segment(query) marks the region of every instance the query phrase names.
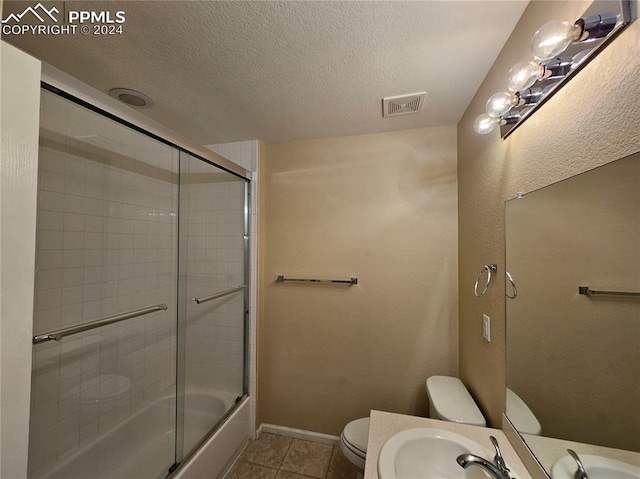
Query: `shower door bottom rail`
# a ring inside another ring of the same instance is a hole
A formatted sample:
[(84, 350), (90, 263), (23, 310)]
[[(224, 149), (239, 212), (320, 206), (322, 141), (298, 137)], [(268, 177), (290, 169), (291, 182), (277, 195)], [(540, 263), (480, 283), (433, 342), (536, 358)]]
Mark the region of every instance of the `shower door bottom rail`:
[(168, 306), (164, 303), (154, 306), (117, 315), (101, 319), (91, 322), (34, 336), (33, 339), (33, 345), (54, 340), (59, 341), (64, 337), (111, 324), (128, 319), (148, 314), (162, 310), (167, 310)]

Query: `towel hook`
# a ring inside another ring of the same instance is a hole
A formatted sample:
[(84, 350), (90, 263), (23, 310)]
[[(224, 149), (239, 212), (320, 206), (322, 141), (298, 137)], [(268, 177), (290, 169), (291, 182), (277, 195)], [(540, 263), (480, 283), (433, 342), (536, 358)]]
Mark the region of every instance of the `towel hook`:
[[(492, 271), (493, 273), (497, 272), (497, 264), (491, 264), (489, 265), (484, 265), (482, 269), (478, 275), (474, 287), (474, 293), (476, 297), (482, 296), (486, 293), (490, 283), (492, 279)], [(478, 292), (478, 288), (480, 280), (486, 270), (487, 274), (487, 278), (486, 283), (484, 287), (481, 292)]]

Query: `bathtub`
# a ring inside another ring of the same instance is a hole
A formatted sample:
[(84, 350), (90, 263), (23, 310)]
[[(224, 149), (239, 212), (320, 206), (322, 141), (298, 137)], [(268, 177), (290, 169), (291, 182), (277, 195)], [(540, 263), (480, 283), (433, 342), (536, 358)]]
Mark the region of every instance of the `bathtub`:
[[(34, 477), (57, 479), (124, 479), (163, 478), (167, 476), (175, 456), (175, 399), (171, 395), (155, 401), (101, 436), (95, 439), (51, 470), (42, 472)], [(200, 391), (189, 391), (185, 398), (185, 445), (194, 445), (199, 443), (203, 437), (209, 433), (209, 425), (216, 423), (222, 419), (228, 409), (232, 408), (235, 402), (235, 395), (221, 391)], [(188, 469), (188, 465), (198, 456), (197, 451), (179, 470)], [(224, 424), (218, 426), (217, 431), (225, 428), (231, 415)], [(243, 428), (248, 436), (248, 425)]]

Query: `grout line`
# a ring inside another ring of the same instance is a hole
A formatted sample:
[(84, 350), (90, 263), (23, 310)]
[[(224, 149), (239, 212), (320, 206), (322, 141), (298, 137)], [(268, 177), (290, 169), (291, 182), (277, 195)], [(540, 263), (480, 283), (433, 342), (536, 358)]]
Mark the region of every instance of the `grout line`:
[(293, 442), (293, 438), (289, 438), (291, 439), (287, 448), (284, 455), (283, 456), (279, 466), (278, 465), (278, 470), (282, 470), (279, 468), (281, 468), (288, 453), (290, 449)]
[(325, 477), (325, 479), (328, 479), (329, 473), (334, 456), (336, 453), (336, 447), (338, 446), (333, 446), (332, 452), (327, 470)]
[[(321, 478), (300, 473), (288, 470), (282, 468), (285, 459), (292, 447), (294, 439), (299, 439), (306, 442), (314, 442), (318, 444), (324, 444), (320, 442), (307, 439), (303, 439), (289, 436), (284, 436), (291, 440), (290, 441), (286, 449), (278, 466), (274, 467), (265, 465), (259, 463), (246, 460), (242, 460), (238, 459), (238, 462), (242, 462), (277, 471), (276, 475), (281, 471), (287, 473), (292, 473), (304, 478), (313, 479), (328, 479), (332, 462), (338, 451), (338, 446), (333, 445), (326, 471)], [(279, 435), (279, 434), (272, 432), (268, 432), (268, 434)], [(246, 446), (242, 451), (246, 450)], [(253, 441), (260, 440), (261, 439), (257, 439)], [(323, 443), (327, 445), (329, 444)]]

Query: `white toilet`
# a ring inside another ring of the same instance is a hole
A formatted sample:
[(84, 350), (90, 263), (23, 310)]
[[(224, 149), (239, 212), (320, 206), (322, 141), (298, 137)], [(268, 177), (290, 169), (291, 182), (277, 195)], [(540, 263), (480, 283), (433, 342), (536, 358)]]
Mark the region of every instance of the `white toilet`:
[[(485, 427), (486, 423), (485, 419), (467, 390), (463, 384), (458, 378), (445, 376), (432, 376), (426, 380), (426, 388), (429, 399), (429, 416), (435, 419)], [(346, 425), (340, 437), (340, 447), (343, 453), (360, 471), (364, 471), (365, 464), (369, 429), (369, 417), (352, 421)]]
[(536, 435), (540, 436), (542, 432), (541, 424), (526, 403), (514, 392), (508, 388), (506, 390), (506, 415), (519, 433), (524, 434)]

